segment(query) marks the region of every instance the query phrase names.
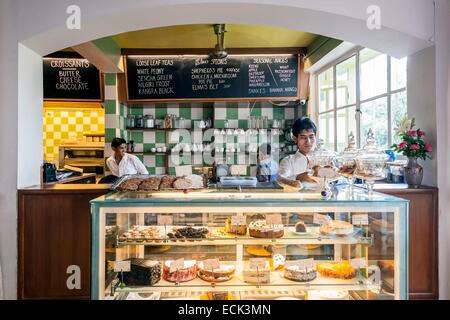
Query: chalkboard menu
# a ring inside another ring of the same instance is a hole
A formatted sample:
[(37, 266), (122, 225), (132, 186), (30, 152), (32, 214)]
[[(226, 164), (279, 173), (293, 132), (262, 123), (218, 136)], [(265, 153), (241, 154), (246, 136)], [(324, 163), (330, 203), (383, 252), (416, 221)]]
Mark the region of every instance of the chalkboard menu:
[(100, 71), (86, 59), (78, 58), (44, 58), (43, 63), (43, 67), (44, 73), (43, 77), (44, 87), (44, 100), (75, 101), (103, 101), (103, 94), (101, 76)]
[(231, 55), (222, 59), (214, 59), (207, 56), (144, 56), (132, 55), (126, 56), (126, 68), (128, 101), (175, 100), (209, 100), (232, 99), (263, 99), (294, 100), (298, 99), (298, 56), (294, 54), (284, 55)]

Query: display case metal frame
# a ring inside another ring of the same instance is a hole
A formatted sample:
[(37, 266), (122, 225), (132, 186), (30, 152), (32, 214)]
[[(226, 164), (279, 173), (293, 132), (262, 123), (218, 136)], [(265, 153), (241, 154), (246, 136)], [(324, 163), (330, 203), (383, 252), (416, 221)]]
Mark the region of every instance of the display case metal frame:
[[(356, 188), (351, 194), (348, 190), (339, 189), (333, 197), (327, 200), (313, 199), (300, 193), (295, 194), (291, 193), (267, 194), (257, 192), (247, 195), (215, 191), (209, 192), (207, 197), (204, 192), (166, 194), (162, 193), (146, 194), (120, 192), (106, 195), (91, 201), (92, 225), (92, 250), (91, 295), (92, 299), (102, 299), (105, 295), (105, 225), (107, 213), (130, 213), (137, 214), (156, 213), (160, 214), (193, 213), (222, 213), (235, 214), (252, 212), (253, 213), (350, 213), (387, 212), (394, 214), (394, 277), (395, 299), (408, 299), (408, 201), (403, 199), (378, 193), (368, 196), (364, 190)], [(319, 241), (304, 241), (295, 237), (290, 239), (251, 239), (253, 244), (314, 243)], [(179, 287), (172, 283), (173, 288), (184, 288), (198, 290), (207, 290), (211, 285), (200, 286), (197, 280)], [(236, 280), (223, 287), (227, 290), (242, 290), (243, 286), (247, 288), (253, 286)], [(250, 240), (244, 237), (240, 243), (239, 238), (223, 240), (230, 244), (235, 243), (242, 258), (242, 246)], [(359, 286), (357, 278), (353, 286), (346, 284), (345, 290), (360, 290), (365, 286), (366, 290), (371, 290), (370, 285)], [(322, 284), (323, 289), (339, 288), (340, 281), (333, 279), (333, 283)], [(171, 290), (166, 284), (153, 287), (148, 287), (149, 291), (158, 291)], [(311, 289), (321, 285), (308, 283), (297, 283), (295, 286)], [(322, 244), (329, 243), (338, 245), (344, 240), (337, 238), (335, 242), (325, 238)], [(269, 286), (285, 289), (287, 284), (282, 281)], [(201, 245), (219, 245), (221, 240), (217, 242), (207, 240)], [(137, 291), (146, 291), (137, 287)], [(189, 244), (195, 246), (198, 242)], [(145, 245), (141, 243), (133, 245)], [(180, 245), (176, 243), (170, 245)]]

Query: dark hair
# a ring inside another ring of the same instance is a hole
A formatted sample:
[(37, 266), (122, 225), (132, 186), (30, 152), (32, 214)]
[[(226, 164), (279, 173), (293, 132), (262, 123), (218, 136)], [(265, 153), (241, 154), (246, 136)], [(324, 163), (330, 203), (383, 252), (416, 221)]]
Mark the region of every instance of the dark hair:
[(260, 150), (261, 151), (265, 154), (267, 155), (271, 155), (271, 145), (267, 143), (263, 143), (259, 146), (258, 150), (258, 154)]
[(315, 124), (312, 120), (307, 117), (303, 117), (296, 120), (293, 125), (292, 132), (293, 136), (297, 137), (302, 131), (307, 130), (312, 130), (316, 135), (317, 131), (317, 128)]
[(122, 138), (118, 137), (114, 138), (113, 138), (111, 143), (111, 147), (113, 148), (117, 148), (122, 144), (126, 144), (126, 140)]

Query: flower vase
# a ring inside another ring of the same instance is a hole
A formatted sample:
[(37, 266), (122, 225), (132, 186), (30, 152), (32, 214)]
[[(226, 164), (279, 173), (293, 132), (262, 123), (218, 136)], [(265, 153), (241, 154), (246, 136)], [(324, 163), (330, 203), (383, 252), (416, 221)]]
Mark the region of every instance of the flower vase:
[(404, 169), (404, 173), (406, 182), (410, 188), (419, 188), (421, 184), (423, 177), (423, 170), (422, 166), (420, 166), (417, 160), (417, 157), (408, 157), (408, 161), (407, 165)]

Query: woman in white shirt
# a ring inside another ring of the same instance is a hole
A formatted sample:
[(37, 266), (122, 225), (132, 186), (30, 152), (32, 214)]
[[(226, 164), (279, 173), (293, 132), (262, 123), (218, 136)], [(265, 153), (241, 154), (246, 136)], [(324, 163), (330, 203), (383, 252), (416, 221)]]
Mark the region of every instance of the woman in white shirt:
[(124, 175), (143, 174), (148, 174), (147, 170), (143, 163), (134, 155), (128, 154), (125, 152), (126, 148), (126, 142), (124, 139), (115, 137), (111, 143), (111, 147), (114, 152), (112, 156), (108, 158), (106, 162), (109, 169), (114, 176), (120, 177)]
[(293, 140), (296, 144), (298, 148), (297, 152), (293, 155), (289, 155), (281, 161), (279, 171), (280, 176), (292, 180), (303, 180), (308, 167), (308, 163), (307, 154), (314, 150), (316, 143), (316, 138), (317, 128), (313, 121), (306, 117), (303, 117), (296, 120), (293, 125)]

